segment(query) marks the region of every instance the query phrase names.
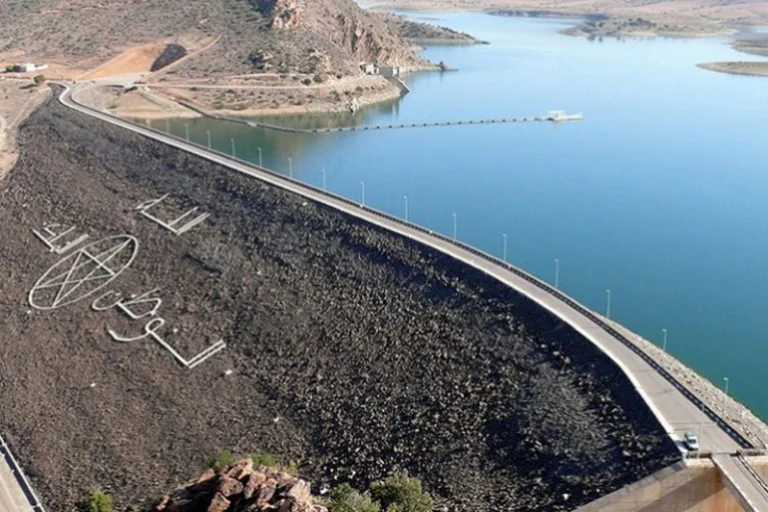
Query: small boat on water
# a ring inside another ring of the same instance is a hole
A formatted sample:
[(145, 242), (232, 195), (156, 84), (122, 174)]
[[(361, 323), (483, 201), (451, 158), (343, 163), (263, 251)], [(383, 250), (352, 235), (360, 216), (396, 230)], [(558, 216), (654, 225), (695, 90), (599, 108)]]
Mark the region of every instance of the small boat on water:
[(578, 121), (583, 120), (583, 116), (581, 113), (573, 114), (568, 114), (561, 110), (552, 110), (547, 112), (545, 119), (549, 121), (555, 122)]

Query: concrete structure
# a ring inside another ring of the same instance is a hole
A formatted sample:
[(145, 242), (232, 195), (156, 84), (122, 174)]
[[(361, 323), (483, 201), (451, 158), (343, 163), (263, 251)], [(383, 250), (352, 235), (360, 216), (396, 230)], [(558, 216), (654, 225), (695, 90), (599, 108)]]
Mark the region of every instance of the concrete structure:
[[(749, 442), (695, 396), (682, 384), (601, 317), (558, 290), (517, 268), (469, 246), (383, 213), (368, 209), (354, 201), (331, 194), (250, 164), (170, 136), (77, 104), (70, 97), (71, 91), (68, 87), (59, 100), (72, 109), (196, 155), (346, 213), (440, 251), (491, 276), (532, 300), (569, 325), (604, 352), (624, 373), (669, 435), (674, 439), (680, 439), (685, 431), (695, 431), (698, 435), (702, 451), (714, 453), (717, 466), (725, 476), (729, 488), (746, 510), (768, 512), (768, 487), (757, 477), (731, 456), (740, 450), (751, 447)], [(656, 510), (649, 508), (628, 508), (625, 510)], [(655, 500), (662, 499), (660, 486)], [(705, 510), (728, 510), (721, 508), (709, 508)], [(674, 508), (661, 509), (668, 512)]]
[[(742, 512), (746, 510), (759, 510), (744, 504), (742, 495), (738, 493), (734, 494), (731, 484), (712, 457), (698, 459), (687, 459), (657, 472), (650, 476), (579, 508), (574, 512)], [(762, 476), (768, 475), (768, 457), (752, 457), (749, 462)]]
[(0, 511), (5, 512), (44, 512), (27, 481), (13, 455), (10, 451), (2, 437), (0, 437)]
[(379, 74), (385, 77), (399, 77), (401, 74), (401, 68), (398, 66), (386, 65), (388, 66), (379, 66)]

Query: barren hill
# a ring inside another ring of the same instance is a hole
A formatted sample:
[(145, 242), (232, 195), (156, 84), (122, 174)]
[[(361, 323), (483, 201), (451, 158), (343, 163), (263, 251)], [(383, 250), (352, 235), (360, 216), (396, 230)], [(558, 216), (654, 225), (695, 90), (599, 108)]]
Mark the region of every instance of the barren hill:
[(360, 61), (414, 65), (422, 63), (408, 44), (399, 38), (382, 17), (366, 13), (351, 0), (215, 0), (202, 1), (170, 0), (7, 0), (0, 3), (0, 51), (6, 56), (19, 51), (26, 57), (87, 67), (119, 54), (126, 49), (151, 43), (176, 43), (193, 50), (206, 38), (218, 38), (218, 42), (209, 49), (191, 57), (175, 69), (182, 76), (208, 76), (240, 74), (261, 71), (346, 74), (355, 72)]

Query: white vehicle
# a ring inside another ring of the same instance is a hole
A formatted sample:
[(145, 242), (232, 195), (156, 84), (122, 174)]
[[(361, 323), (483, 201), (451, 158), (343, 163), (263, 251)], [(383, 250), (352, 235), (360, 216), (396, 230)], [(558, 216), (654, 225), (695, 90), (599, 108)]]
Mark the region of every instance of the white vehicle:
[(690, 450), (695, 451), (699, 451), (699, 443), (697, 438), (695, 434), (691, 432), (686, 432), (684, 435), (684, 443)]

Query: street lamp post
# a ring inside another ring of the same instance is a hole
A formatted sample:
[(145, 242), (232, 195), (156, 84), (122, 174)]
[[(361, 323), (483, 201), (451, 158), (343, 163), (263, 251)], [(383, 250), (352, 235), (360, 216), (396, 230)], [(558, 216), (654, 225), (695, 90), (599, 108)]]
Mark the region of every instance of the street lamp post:
[(457, 215), (454, 211), (453, 216), (453, 241), (456, 242), (457, 238)]
[(232, 156), (235, 157), (236, 157), (236, 149), (235, 142), (234, 138), (231, 138)]
[(560, 262), (558, 258), (554, 258), (555, 266), (555, 276), (554, 287), (555, 289), (559, 289), (559, 282), (560, 266)]
[(186, 140), (188, 143), (190, 139), (189, 132), (189, 124), (187, 123), (185, 123), (185, 132)]
[(289, 169), (289, 177), (293, 178), (293, 162), (291, 157), (288, 157)]
[(322, 184), (324, 192), (326, 189), (327, 191), (327, 183), (326, 170), (324, 167), (322, 170)]
[(666, 353), (667, 349), (667, 330), (668, 329), (664, 328), (662, 330), (663, 337), (662, 348), (665, 353)]
[(409, 202), (408, 197), (409, 196), (405, 195), (403, 197), (404, 201), (405, 217), (405, 218), (406, 223), (409, 219)]
[(726, 395), (726, 397), (729, 393), (729, 379), (728, 377), (724, 377), (724, 391)]
[(207, 137), (207, 145), (209, 150), (210, 150), (212, 146), (211, 141), (211, 133), (210, 131), (206, 131)]
[(507, 263), (507, 257), (508, 241), (507, 234), (503, 232), (502, 236), (503, 240), (503, 261)]
[(256, 149), (258, 150), (259, 166), (259, 167), (263, 167), (262, 151), (262, 147), (260, 146)]
[(365, 185), (363, 181), (361, 181), (361, 200), (362, 198), (361, 206), (365, 207)]
[(606, 297), (607, 301), (606, 306), (606, 318), (610, 320), (611, 310), (611, 297), (612, 299), (611, 291), (610, 289), (606, 289)]

